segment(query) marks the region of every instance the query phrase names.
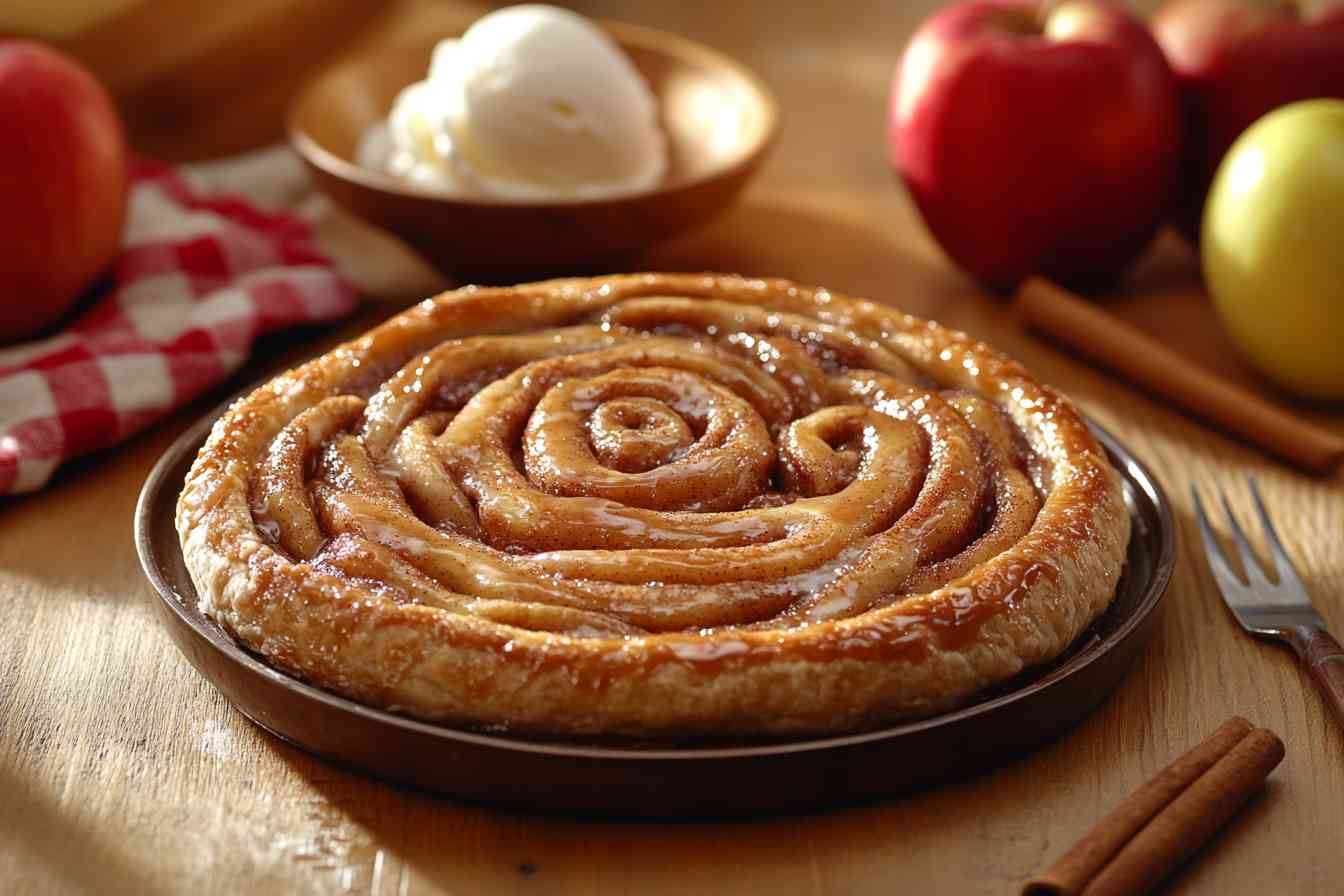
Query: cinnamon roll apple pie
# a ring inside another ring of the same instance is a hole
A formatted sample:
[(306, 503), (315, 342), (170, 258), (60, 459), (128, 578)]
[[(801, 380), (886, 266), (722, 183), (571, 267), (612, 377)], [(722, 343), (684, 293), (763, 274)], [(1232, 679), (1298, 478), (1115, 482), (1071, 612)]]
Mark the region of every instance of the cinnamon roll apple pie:
[(265, 661), (308, 682), (358, 701), (425, 720), (549, 735), (790, 735), (848, 731), (947, 710), (1029, 667), (1058, 657), (1113, 597), (1130, 532), (1119, 480), (1076, 409), (1013, 361), (962, 334), (873, 303), (776, 280), (649, 274), (458, 290), (425, 302), (241, 398), (218, 420), (186, 479), (176, 515), (182, 546), (204, 612)]

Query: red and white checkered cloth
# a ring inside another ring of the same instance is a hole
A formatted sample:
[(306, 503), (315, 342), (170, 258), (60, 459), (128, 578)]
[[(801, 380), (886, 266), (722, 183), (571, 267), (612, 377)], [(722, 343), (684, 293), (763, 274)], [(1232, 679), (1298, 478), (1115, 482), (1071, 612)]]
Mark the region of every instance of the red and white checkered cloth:
[(42, 489), (61, 461), (118, 443), (189, 401), (242, 365), (257, 336), (292, 325), (332, 320), (352, 312), (358, 302), (353, 288), (316, 246), (310, 226), (294, 214), (262, 212), (236, 196), (208, 194), (193, 187), (181, 171), (159, 163), (136, 162), (123, 248), (97, 301), (56, 336), (0, 348), (0, 495)]

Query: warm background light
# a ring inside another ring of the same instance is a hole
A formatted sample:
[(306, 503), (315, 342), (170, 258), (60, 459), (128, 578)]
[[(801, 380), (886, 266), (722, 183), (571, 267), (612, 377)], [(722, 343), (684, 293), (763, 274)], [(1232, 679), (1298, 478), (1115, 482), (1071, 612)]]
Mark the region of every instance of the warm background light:
[(11, 32), (52, 39), (64, 38), (94, 26), (144, 1), (142, 0), (34, 0), (9, 0), (0, 9), (0, 33)]

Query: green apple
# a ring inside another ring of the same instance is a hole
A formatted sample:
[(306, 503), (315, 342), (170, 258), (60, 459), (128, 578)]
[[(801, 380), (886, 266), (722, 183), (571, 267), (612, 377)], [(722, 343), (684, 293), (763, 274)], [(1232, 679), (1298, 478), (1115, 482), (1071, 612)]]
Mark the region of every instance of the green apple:
[(1230, 336), (1254, 365), (1283, 388), (1306, 398), (1344, 401), (1344, 99), (1314, 99), (1283, 106), (1262, 117), (1238, 138), (1220, 164), (1211, 189), (1202, 222), (1202, 263), (1207, 287)]

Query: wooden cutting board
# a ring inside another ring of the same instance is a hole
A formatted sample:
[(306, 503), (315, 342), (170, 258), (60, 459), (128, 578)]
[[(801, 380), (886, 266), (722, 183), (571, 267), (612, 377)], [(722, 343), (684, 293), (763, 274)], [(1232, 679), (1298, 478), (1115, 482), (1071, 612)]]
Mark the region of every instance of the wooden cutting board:
[(478, 16), (487, 4), (422, 0), (249, 0), (103, 0), (114, 4), (112, 13), (78, 31), (53, 38), (54, 42), (89, 66), (113, 91), (137, 151), (175, 160), (192, 160), (229, 154), (281, 139), (287, 102), (302, 83), (324, 65), (361, 48), (442, 29)]

